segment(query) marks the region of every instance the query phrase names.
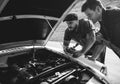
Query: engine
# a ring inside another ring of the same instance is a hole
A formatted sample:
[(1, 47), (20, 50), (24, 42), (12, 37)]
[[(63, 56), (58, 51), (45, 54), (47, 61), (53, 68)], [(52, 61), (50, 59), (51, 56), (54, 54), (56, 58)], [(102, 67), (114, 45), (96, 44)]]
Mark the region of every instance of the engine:
[(0, 83), (3, 84), (86, 84), (93, 76), (93, 74), (91, 73), (82, 66), (78, 65), (78, 64), (73, 62), (58, 54), (48, 50), (44, 49), (42, 50), (38, 50), (34, 53), (31, 51), (30, 53), (18, 55), (18, 56), (9, 57), (7, 61), (8, 67), (2, 68), (0, 68)]

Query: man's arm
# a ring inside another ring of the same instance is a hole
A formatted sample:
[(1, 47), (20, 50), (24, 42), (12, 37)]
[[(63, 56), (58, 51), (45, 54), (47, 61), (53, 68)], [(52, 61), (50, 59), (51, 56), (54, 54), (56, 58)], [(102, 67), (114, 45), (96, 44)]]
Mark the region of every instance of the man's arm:
[(85, 40), (86, 38), (85, 42), (86, 40), (86, 43), (83, 47), (81, 51), (77, 51), (75, 54), (75, 57), (78, 57), (83, 55), (92, 47), (96, 40), (95, 32), (93, 31), (91, 31), (91, 32), (87, 34)]
[(68, 41), (64, 40), (63, 45), (63, 49), (66, 54), (67, 51), (66, 50), (68, 49), (70, 41)]
[(95, 32), (93, 31), (92, 31), (86, 35), (86, 45), (84, 45), (81, 51), (82, 54), (84, 54), (92, 47), (96, 40)]
[(69, 32), (68, 29), (66, 29), (64, 35), (63, 48), (63, 49), (66, 54), (67, 52), (68, 54), (67, 49), (69, 49), (69, 45), (71, 40), (71, 37)]
[(87, 58), (94, 61), (99, 58), (100, 54), (102, 53), (106, 46), (103, 44), (98, 44), (95, 48), (93, 52), (93, 53), (92, 57)]
[(94, 47), (95, 47), (93, 51), (93, 53), (92, 57), (91, 57), (88, 59), (95, 61), (98, 57), (99, 59), (100, 54), (102, 53), (106, 46), (102, 40), (101, 37), (102, 39), (102, 35), (99, 31), (96, 35), (96, 41), (97, 41)]
[(87, 23), (85, 27), (87, 30), (86, 29), (87, 33), (87, 34), (85, 38), (86, 40), (86, 44), (84, 45), (82, 50), (81, 51), (82, 54), (84, 54), (92, 47), (96, 40), (96, 34), (95, 36), (96, 31), (95, 33), (95, 27), (92, 21), (90, 21), (89, 19), (88, 24)]

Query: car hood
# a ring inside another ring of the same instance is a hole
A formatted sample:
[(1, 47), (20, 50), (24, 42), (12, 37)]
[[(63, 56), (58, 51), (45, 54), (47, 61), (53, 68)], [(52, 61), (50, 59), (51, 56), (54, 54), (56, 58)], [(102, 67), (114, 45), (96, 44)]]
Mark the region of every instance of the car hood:
[(0, 23), (1, 27), (0, 32), (0, 46), (1, 46), (0, 50), (7, 47), (12, 45), (17, 46), (25, 44), (29, 45), (33, 45), (35, 43), (39, 43), (40, 45), (44, 45), (51, 36), (54, 31), (58, 26), (62, 20), (63, 20), (65, 16), (74, 5), (76, 2), (77, 4), (77, 0), (0, 0)]
[(5, 5), (3, 9), (1, 9), (2, 11), (0, 16), (4, 16), (17, 15), (29, 14), (40, 15), (52, 16), (60, 18), (61, 16), (65, 11), (75, 0), (0, 0), (1, 2), (4, 1), (3, 5), (4, 3)]

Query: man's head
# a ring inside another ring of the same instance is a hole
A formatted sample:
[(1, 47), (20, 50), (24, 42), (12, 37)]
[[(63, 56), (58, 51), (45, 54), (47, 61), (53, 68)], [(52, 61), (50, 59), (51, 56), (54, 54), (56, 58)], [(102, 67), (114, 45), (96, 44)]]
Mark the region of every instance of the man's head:
[(74, 30), (78, 24), (78, 18), (77, 14), (73, 13), (68, 14), (65, 18), (64, 21), (66, 21), (67, 24), (69, 29), (72, 30)]
[(89, 19), (93, 21), (93, 23), (95, 23), (100, 20), (102, 16), (102, 12), (103, 6), (100, 0), (87, 0), (83, 5), (81, 11), (84, 12), (85, 12), (85, 13), (88, 17)]

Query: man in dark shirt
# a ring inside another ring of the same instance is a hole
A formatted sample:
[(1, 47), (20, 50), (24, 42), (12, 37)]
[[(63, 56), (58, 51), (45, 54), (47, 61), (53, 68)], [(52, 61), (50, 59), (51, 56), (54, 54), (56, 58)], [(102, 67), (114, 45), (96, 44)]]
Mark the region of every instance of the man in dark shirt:
[[(75, 52), (75, 56), (79, 57), (80, 56), (85, 54), (89, 55), (88, 54), (92, 55), (96, 55), (99, 53), (94, 50), (97, 48), (99, 48), (98, 45), (100, 43), (94, 41), (96, 40), (94, 29), (95, 31), (94, 26), (89, 20), (82, 19), (80, 20), (79, 21), (77, 15), (73, 13), (72, 13), (70, 14), (69, 14), (65, 17), (64, 22), (65, 20), (68, 26), (69, 27), (65, 30), (64, 39), (63, 47), (65, 52), (67, 52), (67, 51), (69, 48), (70, 41), (73, 40), (75, 41), (83, 47), (81, 51), (79, 51)], [(103, 58), (102, 61), (100, 60), (103, 64), (104, 62)], [(94, 61), (96, 60), (95, 58)], [(93, 43), (95, 42), (95, 44)], [(94, 44), (94, 47), (93, 45)]]
[(101, 26), (100, 32), (102, 33), (103, 37), (102, 39), (107, 46), (110, 47), (120, 58), (120, 48), (119, 50), (120, 46), (120, 9), (116, 8), (111, 9), (109, 8), (110, 9), (105, 9), (100, 1), (101, 0), (88, 0), (83, 4), (82, 8), (82, 12), (86, 12), (85, 13), (88, 17), (90, 19), (94, 22), (92, 23), (96, 23), (98, 20)]

